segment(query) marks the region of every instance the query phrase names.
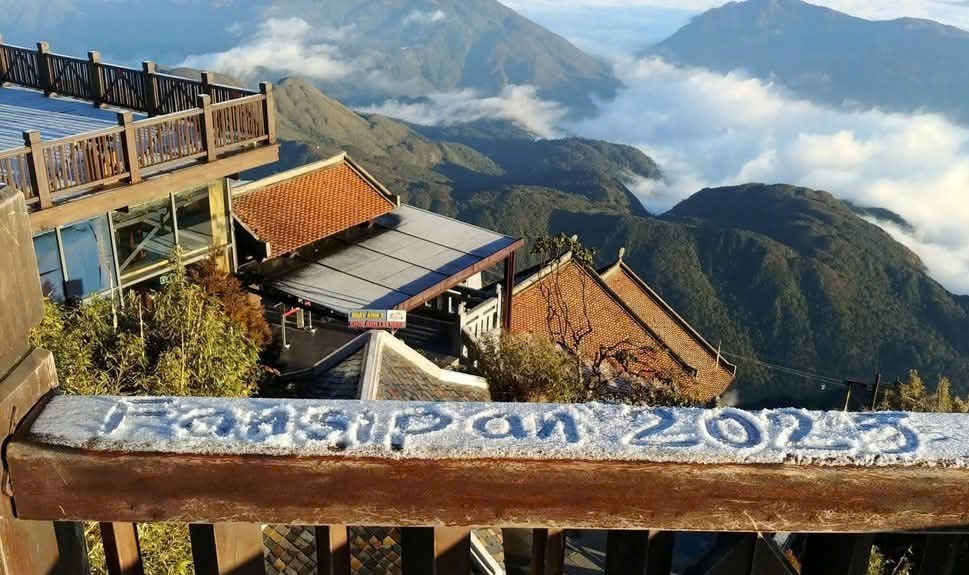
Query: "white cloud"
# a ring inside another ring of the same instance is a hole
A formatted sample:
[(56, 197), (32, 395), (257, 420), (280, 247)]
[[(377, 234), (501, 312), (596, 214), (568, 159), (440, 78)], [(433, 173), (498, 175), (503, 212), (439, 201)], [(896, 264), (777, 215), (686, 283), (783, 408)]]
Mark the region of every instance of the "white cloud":
[(441, 10), (431, 11), (412, 10), (404, 19), (404, 24), (425, 24), (439, 22), (445, 20), (447, 16), (445, 12)]
[(636, 145), (655, 159), (667, 175), (665, 182), (634, 182), (634, 189), (650, 210), (661, 212), (705, 186), (730, 185), (754, 181), (802, 185), (824, 190), (863, 205), (887, 208), (905, 217), (914, 227), (914, 232), (884, 227), (923, 258), (933, 276), (953, 291), (969, 292), (969, 130), (934, 114), (903, 115), (875, 110), (853, 111), (828, 108), (797, 98), (777, 86), (736, 73), (723, 75), (705, 70), (676, 68), (656, 58), (618, 64), (617, 74), (627, 82), (627, 88), (596, 117), (565, 126), (579, 135)]
[(555, 127), (568, 112), (558, 103), (541, 99), (533, 86), (509, 85), (497, 96), (481, 97), (474, 91), (469, 89), (451, 92), (435, 93), (418, 102), (408, 102), (397, 100), (389, 100), (378, 105), (360, 109), (364, 113), (375, 113), (422, 125), (449, 125), (485, 119), (499, 119), (511, 121), (541, 137), (553, 137), (557, 131)]
[(263, 22), (258, 32), (252, 39), (226, 51), (192, 56), (184, 60), (179, 66), (214, 70), (231, 75), (246, 78), (262, 68), (289, 74), (297, 74), (319, 80), (330, 80), (343, 78), (354, 72), (357, 64), (344, 58), (339, 48), (332, 43), (344, 41), (352, 36), (353, 30), (347, 27), (338, 29), (314, 27), (301, 18), (271, 18)]

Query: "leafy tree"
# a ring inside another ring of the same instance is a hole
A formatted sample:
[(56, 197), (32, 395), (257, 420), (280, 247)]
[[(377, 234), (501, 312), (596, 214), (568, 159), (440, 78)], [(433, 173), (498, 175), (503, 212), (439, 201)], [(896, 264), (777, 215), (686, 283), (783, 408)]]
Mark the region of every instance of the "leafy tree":
[(272, 334), (268, 323), (265, 318), (263, 307), (258, 301), (254, 301), (237, 277), (220, 268), (217, 260), (213, 257), (198, 264), (189, 271), (189, 279), (221, 303), (228, 318), (235, 322), (258, 348), (263, 349), (269, 344)]
[[(76, 306), (63, 306), (47, 300), (43, 319), (32, 335), (34, 345), (50, 350), (54, 356), (62, 392), (73, 394), (154, 395), (247, 397), (251, 394), (260, 377), (259, 347), (242, 324), (227, 311), (220, 298), (190, 280), (184, 268), (177, 264), (161, 291), (145, 294), (127, 293), (122, 306), (109, 299), (95, 299)], [(145, 524), (138, 527), (147, 574), (187, 575), (193, 572), (190, 546), (186, 526), (178, 524)], [(104, 551), (96, 524), (88, 524), (85, 529), (93, 575), (104, 575)]]
[(950, 380), (944, 376), (940, 376), (935, 393), (930, 394), (917, 370), (910, 370), (907, 379), (894, 388), (887, 390), (879, 406), (883, 410), (903, 411), (914, 412), (961, 413), (969, 413), (969, 398), (965, 399), (952, 396)]

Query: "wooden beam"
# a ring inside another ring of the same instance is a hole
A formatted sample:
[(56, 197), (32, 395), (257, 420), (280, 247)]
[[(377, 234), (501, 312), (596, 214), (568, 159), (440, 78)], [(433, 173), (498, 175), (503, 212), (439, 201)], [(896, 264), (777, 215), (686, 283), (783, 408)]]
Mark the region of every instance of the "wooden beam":
[(481, 260), (470, 267), (425, 290), (418, 294), (413, 296), (396, 306), (396, 309), (412, 310), (426, 302), (444, 293), (453, 287), (463, 282), (474, 275), (500, 263), (510, 254), (521, 248), (524, 244), (524, 240), (517, 240), (516, 242)]
[(327, 526), (316, 526), (315, 531), (317, 548), (318, 568), (319, 575), (350, 575), (350, 553), (347, 526), (337, 524)]
[[(714, 531), (746, 531), (762, 526), (765, 531), (810, 532), (876, 532), (927, 529), (968, 524), (969, 470), (938, 468), (849, 468), (777, 465), (703, 465), (609, 461), (544, 460), (531, 461), (384, 459), (363, 457), (225, 456), (113, 453), (58, 448), (15, 437), (8, 446), (7, 461), (15, 483), (32, 487), (16, 493), (17, 507), (22, 518), (50, 520), (172, 521), (244, 521), (289, 524), (482, 525), (526, 526), (544, 523), (561, 527)], [(279, 481), (304, 486), (299, 490), (278, 490)], [(368, 484), (368, 491), (339, 488), (361, 482)], [(48, 481), (50, 469), (59, 469), (61, 481)], [(314, 494), (329, 493), (323, 501)], [(264, 481), (268, 473), (277, 481)]]
[(260, 524), (238, 523), (219, 523), (215, 524), (190, 524), (190, 534), (195, 571), (196, 575), (264, 575), (265, 571), (262, 530)]
[(108, 575), (144, 575), (144, 568), (142, 560), (139, 539), (136, 525), (131, 523), (100, 523), (100, 530), (104, 547), (106, 566)]
[(869, 564), (872, 546), (874, 542), (874, 535), (868, 534), (859, 535), (845, 534), (819, 534), (809, 536), (803, 564), (802, 575), (828, 575), (836, 573), (843, 575), (865, 575)]
[(184, 190), (223, 178), (229, 175), (275, 162), (279, 156), (279, 145), (261, 147), (236, 153), (213, 162), (193, 164), (183, 168), (149, 176), (143, 173), (144, 180), (136, 184), (120, 184), (115, 187), (87, 194), (74, 200), (30, 213), (31, 230), (35, 234), (99, 215), (113, 210), (167, 196), (170, 192)]

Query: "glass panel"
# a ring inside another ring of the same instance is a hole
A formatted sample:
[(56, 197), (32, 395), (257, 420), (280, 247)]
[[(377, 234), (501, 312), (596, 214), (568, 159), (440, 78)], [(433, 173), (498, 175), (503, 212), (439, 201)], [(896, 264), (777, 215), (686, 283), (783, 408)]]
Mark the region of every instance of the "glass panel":
[(164, 268), (163, 264), (170, 258), (175, 245), (175, 238), (169, 196), (155, 201), (131, 207), (124, 211), (113, 212), (112, 219), (115, 227), (119, 266), (123, 278), (129, 279), (132, 275), (150, 268)]
[(43, 294), (55, 301), (63, 302), (65, 298), (64, 285), (64, 277), (57, 245), (57, 240), (55, 232), (49, 232), (34, 238), (34, 245)]
[(109, 229), (105, 217), (100, 217), (61, 228), (61, 239), (67, 267), (67, 273), (71, 283), (77, 282), (72, 291), (76, 288), (80, 297), (86, 297), (92, 294), (114, 288), (114, 267)]
[(179, 243), (185, 254), (212, 247), (214, 243), (208, 187), (202, 189), (181, 193), (175, 196), (179, 237)]

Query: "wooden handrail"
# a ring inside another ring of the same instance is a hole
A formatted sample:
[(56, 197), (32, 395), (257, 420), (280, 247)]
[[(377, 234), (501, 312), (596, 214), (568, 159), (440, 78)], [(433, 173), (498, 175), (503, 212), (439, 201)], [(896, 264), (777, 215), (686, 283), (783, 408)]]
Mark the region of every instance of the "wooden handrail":
[[(914, 414), (812, 414), (791, 410), (751, 413), (734, 410), (641, 410), (612, 406), (564, 406), (525, 404), (408, 404), (389, 402), (321, 402), (290, 400), (137, 399), (54, 397), (32, 425), (13, 437), (6, 454), (19, 517), (39, 520), (265, 522), (290, 524), (483, 525), (721, 531), (863, 532), (944, 528), (969, 524), (969, 417)], [(60, 481), (46, 481), (51, 469), (58, 469)], [(279, 490), (279, 483), (302, 486), (297, 490)], [(339, 487), (366, 483), (366, 491)]]

